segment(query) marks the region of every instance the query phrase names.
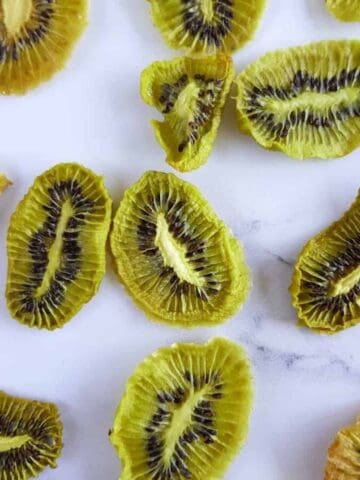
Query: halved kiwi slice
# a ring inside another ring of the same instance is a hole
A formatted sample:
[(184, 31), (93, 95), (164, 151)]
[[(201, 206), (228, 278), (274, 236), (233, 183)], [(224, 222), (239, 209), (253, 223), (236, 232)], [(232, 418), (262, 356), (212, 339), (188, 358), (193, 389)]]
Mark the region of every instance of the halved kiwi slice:
[(237, 110), (240, 129), (249, 134), (261, 145), (268, 149), (280, 150), (293, 157), (302, 159), (314, 157), (331, 158), (344, 156), (360, 145), (360, 41), (352, 41), (326, 41), (266, 54), (239, 75), (236, 82), (238, 88), (237, 99)]
[(248, 361), (243, 351), (238, 345), (221, 338), (217, 338), (204, 345), (186, 344), (178, 344), (157, 350), (139, 366), (128, 382), (126, 392), (118, 408), (110, 438), (123, 462), (122, 480), (142, 479), (147, 480), (167, 480), (174, 479), (211, 480), (221, 478), (230, 463), (246, 439), (253, 396), (252, 378)]
[(12, 316), (20, 322), (29, 326), (52, 330), (60, 327), (70, 320), (97, 291), (105, 271), (106, 243), (111, 220), (111, 200), (101, 177), (82, 166), (74, 163), (64, 163), (55, 166), (38, 177), (12, 216), (8, 232), (8, 275), (6, 293), (8, 307)]
[(325, 480), (356, 480), (360, 478), (360, 417), (354, 424), (341, 430), (337, 435), (333, 443), (329, 449), (325, 471)]
[(200, 167), (207, 159), (211, 152), (219, 125), (222, 111), (234, 77), (234, 67), (230, 57), (222, 55), (205, 59), (176, 58), (170, 61), (155, 62), (143, 72), (141, 79), (141, 94), (144, 102), (157, 108), (164, 116), (164, 121), (152, 121), (156, 137), (159, 143), (167, 153), (167, 162), (179, 171), (189, 171)]
[(352, 326), (360, 322), (360, 194), (358, 195), (354, 203), (342, 218), (317, 235), (306, 244), (297, 261), (290, 290), (293, 304), (297, 311), (300, 324), (305, 325), (317, 331), (331, 334)]
[(336, 17), (340, 20), (345, 22), (360, 21), (360, 0), (326, 0), (326, 5), (329, 11)]
[(56, 405), (52, 404), (26, 400), (8, 395), (0, 391), (0, 480), (27, 480), (35, 477), (47, 467), (56, 468), (62, 449), (62, 425)]
[(151, 15), (154, 23), (160, 30), (166, 43), (172, 48), (178, 49), (183, 48), (189, 53), (199, 55), (211, 55), (220, 51), (229, 53), (233, 52), (241, 47), (252, 38), (257, 28), (267, 0), (149, 0), (151, 7)]
[(4, 190), (12, 184), (12, 183), (4, 174), (0, 173), (0, 194), (3, 193)]
[(204, 325), (216, 325), (233, 315), (245, 299), (249, 289), (249, 275), (241, 247), (228, 228), (217, 217), (208, 203), (195, 187), (171, 174), (156, 172), (148, 172), (140, 180), (127, 190), (115, 217), (111, 237), (111, 246), (120, 278), (137, 305), (151, 318), (173, 326), (194, 327)]
[(87, 0), (2, 0), (0, 6), (0, 92), (4, 94), (23, 94), (28, 90), (49, 79), (59, 70), (63, 68), (68, 57), (76, 41), (82, 32), (87, 22)]

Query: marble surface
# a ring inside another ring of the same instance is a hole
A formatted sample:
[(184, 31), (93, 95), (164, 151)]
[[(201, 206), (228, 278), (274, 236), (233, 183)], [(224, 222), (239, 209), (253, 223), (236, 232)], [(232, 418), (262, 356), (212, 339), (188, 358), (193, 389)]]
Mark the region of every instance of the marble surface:
[[(158, 347), (177, 341), (205, 341), (215, 335), (224, 335), (244, 345), (252, 361), (256, 385), (256, 399), (248, 441), (225, 476), (225, 480), (312, 480), (321, 479), (327, 447), (338, 428), (354, 419), (360, 412), (360, 326), (330, 338), (320, 337), (304, 329), (298, 329), (287, 291), (296, 257), (305, 241), (341, 214), (353, 199), (359, 186), (359, 152), (335, 161), (294, 161), (279, 153), (264, 151), (250, 139), (238, 133), (234, 122), (234, 104), (229, 101), (213, 154), (206, 165), (185, 177), (199, 186), (219, 214), (232, 228), (245, 247), (247, 260), (252, 270), (253, 289), (244, 309), (221, 328), (186, 331), (171, 329), (147, 321), (141, 311), (136, 309), (117, 281), (110, 266), (99, 293), (69, 325), (54, 333), (27, 329), (10, 318), (2, 295), (0, 301), (1, 344), (0, 351), (0, 388), (14, 394), (58, 402), (63, 413), (65, 447), (57, 470), (44, 473), (42, 479), (109, 480), (119, 478), (120, 464), (106, 437), (127, 378), (144, 356)], [(141, 0), (93, 0), (91, 5), (90, 24), (67, 68), (52, 81), (23, 98), (0, 98), (0, 166), (15, 183), (1, 200), (0, 221), (0, 281), (2, 291), (5, 285), (5, 241), (7, 224), (11, 213), (37, 174), (58, 161), (78, 161), (102, 173), (117, 205), (125, 189), (147, 169), (170, 170), (149, 126), (154, 111), (142, 104), (138, 94), (139, 75), (142, 69), (156, 59), (171, 58), (175, 53), (166, 48), (150, 21), (147, 2)], [(234, 57), (238, 71), (267, 50), (328, 38), (344, 38), (358, 35), (359, 26), (340, 24), (326, 12), (323, 0), (269, 0), (267, 10), (255, 40)]]

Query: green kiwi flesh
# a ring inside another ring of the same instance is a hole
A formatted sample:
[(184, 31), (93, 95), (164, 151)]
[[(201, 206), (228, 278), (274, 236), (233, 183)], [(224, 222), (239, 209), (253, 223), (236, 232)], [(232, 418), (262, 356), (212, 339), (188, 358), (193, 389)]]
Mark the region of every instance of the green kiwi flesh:
[(326, 5), (329, 11), (337, 18), (342, 21), (349, 22), (356, 21), (360, 21), (360, 0), (326, 0)]

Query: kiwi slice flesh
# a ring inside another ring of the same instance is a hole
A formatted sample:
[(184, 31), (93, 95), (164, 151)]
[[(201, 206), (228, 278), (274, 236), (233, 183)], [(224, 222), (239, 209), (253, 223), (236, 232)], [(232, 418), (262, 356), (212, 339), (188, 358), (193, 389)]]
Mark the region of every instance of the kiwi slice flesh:
[(62, 449), (62, 425), (57, 407), (53, 404), (26, 400), (8, 395), (0, 391), (0, 480), (27, 480), (35, 477), (47, 467), (56, 468)]
[(171, 347), (159, 349), (141, 363), (128, 381), (126, 392), (118, 408), (110, 438), (123, 462), (122, 480), (138, 479), (149, 480), (168, 480), (172, 479), (213, 480), (221, 478), (230, 463), (246, 439), (253, 397), (252, 378), (248, 361), (242, 349), (231, 341), (221, 338), (216, 338), (204, 345), (190, 344), (176, 344)]
[(150, 0), (152, 20), (158, 28), (167, 44), (172, 48), (185, 50), (193, 55), (211, 55), (221, 52), (231, 53), (240, 48), (253, 37), (258, 25), (266, 4), (266, 0)]
[(140, 180), (127, 190), (115, 217), (111, 237), (111, 248), (120, 278), (136, 303), (150, 318), (173, 326), (194, 327), (205, 325), (216, 325), (233, 315), (244, 301), (249, 289), (249, 273), (245, 263), (242, 248), (222, 221), (218, 219), (208, 203), (196, 188), (189, 183), (179, 179), (175, 175), (158, 172), (147, 172)]
[(30, 327), (45, 328), (51, 330), (61, 327), (67, 322), (96, 294), (105, 271), (106, 243), (111, 221), (111, 200), (102, 179), (86, 168), (74, 163), (63, 163), (55, 166), (38, 177), (12, 216), (8, 232), (8, 273), (6, 295), (9, 311), (14, 318)]
[(325, 471), (325, 480), (356, 480), (360, 478), (360, 458), (359, 454), (360, 448), (360, 417), (354, 424), (343, 429), (338, 433), (333, 443), (329, 449)]
[(87, 21), (87, 0), (2, 0), (0, 6), (1, 41), (0, 46), (0, 92), (4, 94), (22, 94), (49, 79), (59, 70), (63, 68), (73, 48), (74, 44), (83, 31)]
[(329, 11), (337, 18), (342, 21), (349, 22), (356, 21), (360, 21), (360, 0), (326, 0), (326, 5)]
[(184, 172), (198, 168), (207, 160), (211, 152), (217, 133), (223, 108), (234, 77), (234, 67), (230, 57), (222, 55), (205, 59), (178, 58), (168, 61), (159, 61), (154, 63), (143, 72), (141, 79), (141, 95), (145, 103), (156, 108), (165, 116), (163, 121), (152, 120), (152, 123), (157, 140), (164, 149), (167, 155), (166, 161), (177, 170)]
[(4, 174), (0, 173), (0, 194), (3, 193), (4, 190), (12, 184), (12, 183)]
[(297, 311), (300, 324), (305, 325), (316, 331), (331, 334), (352, 326), (360, 322), (360, 306), (359, 302), (360, 292), (360, 194), (342, 218), (317, 235), (307, 243), (301, 253), (295, 266), (292, 283), (290, 290), (293, 305)]
[(280, 150), (292, 157), (302, 159), (314, 157), (327, 158), (341, 157), (349, 153), (359, 146), (360, 140), (360, 41), (351, 40), (347, 41), (326, 41), (266, 54), (243, 71), (236, 79), (237, 89), (237, 109), (239, 126), (242, 131), (251, 135), (259, 144), (268, 149)]

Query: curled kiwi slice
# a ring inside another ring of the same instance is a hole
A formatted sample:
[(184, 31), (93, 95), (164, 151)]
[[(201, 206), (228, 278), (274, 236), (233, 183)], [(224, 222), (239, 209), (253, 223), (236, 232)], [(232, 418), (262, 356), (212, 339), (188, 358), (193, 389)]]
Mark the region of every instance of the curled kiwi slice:
[(320, 233), (308, 242), (301, 253), (296, 264), (290, 289), (293, 305), (297, 311), (300, 323), (317, 331), (331, 334), (352, 326), (360, 322), (360, 195), (358, 195), (354, 203), (342, 218)]
[(223, 107), (234, 77), (234, 67), (230, 57), (222, 55), (205, 59), (176, 58), (170, 61), (155, 62), (143, 72), (141, 79), (141, 94), (144, 102), (156, 108), (165, 116), (163, 121), (152, 121), (156, 137), (159, 143), (167, 153), (167, 162), (179, 171), (189, 171), (200, 167), (207, 159), (211, 152), (218, 128)]
[(4, 94), (22, 94), (46, 80), (50, 79), (58, 70), (62, 69), (76, 41), (82, 32), (86, 24), (87, 12), (87, 0), (2, 0), (0, 6), (0, 92)]
[(195, 187), (171, 174), (156, 172), (148, 172), (135, 184), (127, 190), (115, 217), (111, 237), (111, 246), (120, 278), (136, 303), (150, 318), (175, 326), (191, 327), (219, 324), (236, 312), (245, 299), (249, 288), (249, 274), (245, 263), (242, 249), (225, 224), (219, 220), (208, 203)]
[(82, 166), (74, 163), (64, 163), (55, 166), (38, 177), (12, 216), (8, 232), (8, 273), (6, 295), (9, 311), (14, 318), (30, 327), (45, 328), (51, 330), (61, 327), (72, 318), (97, 291), (105, 270), (105, 247), (111, 220), (111, 200), (101, 178)]
[(199, 55), (211, 55), (220, 51), (230, 53), (240, 48), (252, 38), (257, 28), (267, 0), (150, 0), (152, 18), (154, 23), (160, 30), (166, 42), (171, 48), (184, 49), (189, 53)]
[(236, 83), (238, 88), (237, 99), (237, 110), (240, 129), (249, 134), (261, 145), (268, 149), (280, 150), (293, 157), (302, 159), (314, 157), (331, 158), (344, 156), (359, 146), (360, 142), (360, 41), (326, 41), (295, 48), (268, 53), (246, 69), (238, 76)]
[(325, 470), (325, 480), (356, 480), (360, 478), (360, 417), (354, 424), (341, 430), (337, 435), (331, 447), (329, 448), (327, 462)]
[(326, 0), (326, 5), (329, 11), (336, 17), (340, 20), (345, 22), (360, 21), (360, 0)]
[(252, 378), (248, 361), (242, 349), (230, 341), (221, 338), (217, 338), (204, 345), (186, 344), (176, 344), (171, 347), (159, 349), (141, 363), (128, 382), (126, 392), (118, 408), (110, 438), (123, 462), (122, 480), (142, 479), (147, 480), (191, 479), (195, 480), (216, 479), (221, 478), (230, 463), (246, 439), (252, 402)]
[(26, 400), (10, 396), (0, 391), (0, 480), (27, 480), (35, 477), (47, 467), (56, 468), (56, 463), (61, 454), (62, 448), (62, 425), (57, 407), (53, 404)]
[(0, 173), (0, 194), (3, 193), (4, 190), (12, 184), (12, 183), (4, 174)]

